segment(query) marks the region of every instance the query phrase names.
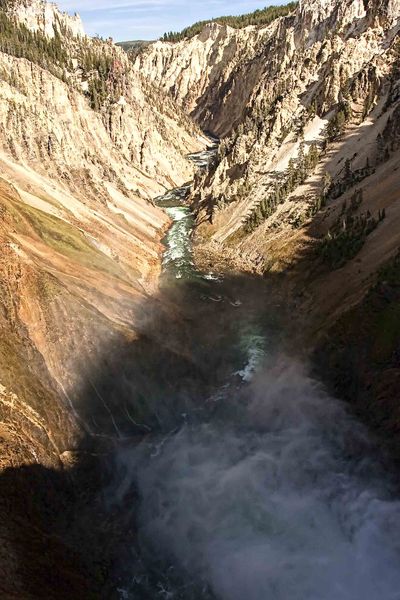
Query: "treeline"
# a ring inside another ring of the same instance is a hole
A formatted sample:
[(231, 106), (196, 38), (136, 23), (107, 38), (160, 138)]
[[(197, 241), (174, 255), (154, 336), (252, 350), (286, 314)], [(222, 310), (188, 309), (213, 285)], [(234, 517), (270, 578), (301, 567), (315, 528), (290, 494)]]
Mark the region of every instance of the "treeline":
[(103, 106), (110, 93), (111, 81), (114, 59), (108, 54), (97, 51), (88, 45), (82, 48), (80, 55), (80, 65), (84, 72), (88, 78), (88, 89), (86, 93), (88, 97), (91, 108), (97, 111)]
[(53, 38), (49, 38), (39, 31), (33, 32), (28, 29), (25, 25), (21, 24), (10, 18), (2, 11), (0, 11), (0, 51), (18, 58), (25, 58), (38, 65), (48, 70), (58, 77), (63, 78), (64, 74), (64, 70), (68, 68), (70, 64), (69, 56), (64, 46), (60, 33), (56, 30)]
[(346, 126), (352, 118), (352, 111), (350, 103), (346, 101), (340, 103), (336, 112), (332, 119), (329, 122), (326, 129), (326, 136), (328, 141), (332, 142), (336, 140), (344, 133)]
[(368, 156), (364, 167), (353, 171), (350, 159), (346, 159), (341, 178), (331, 184), (328, 194), (329, 199), (335, 199), (339, 197), (349, 189), (361, 181), (375, 172), (375, 169), (370, 164)]
[[(0, 9), (0, 51), (18, 58), (24, 58), (38, 65), (65, 82), (70, 81), (73, 85), (73, 67), (71, 59), (72, 47), (65, 35), (64, 36), (55, 28), (54, 37), (50, 38), (39, 31), (33, 32), (24, 25), (9, 17)], [(83, 80), (88, 82), (88, 88), (85, 93), (93, 110), (100, 110), (108, 98), (116, 99), (122, 93), (125, 71), (122, 66), (111, 52), (104, 51), (104, 46), (93, 41), (74, 39), (73, 44), (73, 53), (78, 60), (79, 66), (83, 73)]]
[(136, 40), (132, 41), (127, 41), (117, 42), (116, 45), (120, 47), (126, 52), (130, 52), (132, 51), (137, 52), (141, 50), (143, 48), (148, 46), (152, 43), (151, 42), (146, 40)]
[(297, 2), (292, 2), (283, 6), (270, 6), (263, 9), (259, 9), (251, 13), (238, 16), (224, 16), (217, 18), (198, 22), (184, 29), (180, 32), (167, 32), (161, 39), (167, 42), (178, 42), (185, 39), (189, 39), (200, 33), (207, 24), (211, 22), (229, 26), (236, 29), (244, 28), (251, 25), (258, 26), (264, 26), (268, 25), (276, 19), (280, 17), (285, 16), (292, 12), (297, 6)]

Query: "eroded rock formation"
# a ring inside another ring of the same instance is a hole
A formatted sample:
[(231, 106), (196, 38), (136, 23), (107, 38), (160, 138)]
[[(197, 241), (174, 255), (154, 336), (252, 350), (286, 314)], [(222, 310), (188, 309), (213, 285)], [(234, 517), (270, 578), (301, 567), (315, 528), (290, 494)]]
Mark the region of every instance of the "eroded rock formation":
[[(0, 236), (1, 338), (0, 405), (3, 441), (10, 450), (3, 453), (2, 465), (33, 461), (59, 463), (59, 455), (74, 446), (74, 435), (79, 436), (81, 425), (73, 397), (108, 339), (135, 335), (139, 307), (156, 287), (160, 268), (161, 238), (168, 224), (168, 218), (151, 200), (165, 190), (192, 178), (193, 168), (184, 156), (203, 147), (199, 132), (170, 100), (162, 98), (152, 86), (133, 71), (124, 52), (111, 44), (83, 37), (83, 32), (74, 26), (80, 20), (60, 14), (54, 5), (33, 1), (7, 3), (7, 13), (17, 22), (48, 37), (54, 25), (66, 49), (68, 60), (47, 58), (52, 68), (42, 68), (40, 59), (18, 58), (10, 53), (0, 53)], [(90, 105), (96, 97), (90, 96), (91, 82), (104, 78), (102, 97), (95, 109)], [(85, 65), (85, 58), (89, 53), (93, 64), (106, 60), (107, 75)]]
[(55, 3), (48, 2), (45, 0), (2, 0), (0, 7), (9, 15), (15, 18), (29, 29), (33, 31), (40, 31), (50, 38), (54, 37), (56, 29), (74, 36), (84, 37), (85, 33), (80, 16), (76, 14), (73, 16), (65, 12), (61, 12)]
[[(136, 59), (136, 66), (162, 89), (168, 91), (200, 124), (222, 138), (219, 156), (213, 172), (199, 180), (193, 201), (198, 213), (199, 255), (257, 272), (282, 271), (299, 264), (299, 257), (309, 256), (314, 265), (336, 245), (328, 239), (338, 235), (338, 221), (343, 220), (351, 244), (360, 235), (364, 243), (353, 253), (338, 247), (338, 260), (332, 260), (328, 269), (322, 267), (312, 284), (318, 306), (326, 305), (326, 315), (331, 315), (347, 306), (340, 294), (335, 299), (321, 297), (324, 289), (341, 288), (340, 277), (348, 282), (347, 298), (360, 297), (368, 286), (369, 278), (398, 248), (397, 198), (399, 153), (397, 136), (391, 125), (398, 109), (399, 3), (385, 0), (378, 3), (353, 0), (344, 2), (303, 0), (291, 15), (278, 19), (265, 28), (250, 27), (237, 30), (212, 23), (201, 34), (177, 44), (158, 42), (145, 48)], [(371, 235), (350, 230), (342, 217), (369, 222), (365, 229), (374, 228)], [(334, 267), (341, 265), (340, 274)]]

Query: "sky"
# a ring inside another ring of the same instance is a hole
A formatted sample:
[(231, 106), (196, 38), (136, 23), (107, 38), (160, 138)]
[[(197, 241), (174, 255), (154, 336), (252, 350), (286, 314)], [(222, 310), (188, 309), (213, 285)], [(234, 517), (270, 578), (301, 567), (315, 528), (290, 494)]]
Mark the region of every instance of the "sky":
[(138, 40), (150, 40), (158, 38), (167, 31), (179, 31), (185, 27), (197, 21), (209, 19), (227, 14), (237, 15), (252, 11), (270, 4), (279, 4), (286, 3), (279, 0), (274, 1), (262, 0), (55, 0), (61, 9), (71, 13), (78, 12), (82, 18), (86, 32), (90, 35), (98, 34), (103, 37), (113, 37), (115, 41)]

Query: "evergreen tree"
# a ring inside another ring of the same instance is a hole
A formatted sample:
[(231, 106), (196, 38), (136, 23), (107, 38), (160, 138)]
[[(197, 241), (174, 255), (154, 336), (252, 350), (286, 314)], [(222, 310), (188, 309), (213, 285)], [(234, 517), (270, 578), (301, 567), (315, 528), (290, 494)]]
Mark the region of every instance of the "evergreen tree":
[(200, 21), (186, 28), (180, 32), (168, 32), (163, 35), (161, 39), (166, 42), (178, 42), (184, 39), (189, 39), (200, 33), (209, 22), (215, 22), (221, 25), (226, 25), (238, 29), (246, 27), (250, 25), (261, 26), (266, 26), (278, 18), (289, 14), (297, 7), (297, 2), (291, 2), (284, 6), (270, 6), (263, 9), (259, 9), (254, 12), (238, 16), (224, 16), (208, 21)]

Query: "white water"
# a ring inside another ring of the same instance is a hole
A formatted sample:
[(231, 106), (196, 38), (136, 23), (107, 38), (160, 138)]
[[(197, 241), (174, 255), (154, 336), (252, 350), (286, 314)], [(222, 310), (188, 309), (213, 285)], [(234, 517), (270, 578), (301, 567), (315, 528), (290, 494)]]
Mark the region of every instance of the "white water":
[(241, 332), (241, 348), (247, 356), (247, 362), (243, 368), (235, 372), (243, 381), (247, 383), (251, 382), (254, 376), (264, 362), (266, 353), (266, 345), (264, 336), (259, 334), (259, 333), (255, 328), (250, 325), (248, 325), (245, 330)]
[(164, 272), (168, 272), (169, 270), (173, 270), (175, 278), (180, 279), (187, 275), (189, 270), (193, 270), (192, 251), (190, 235), (193, 225), (189, 209), (184, 206), (174, 206), (165, 208), (165, 210), (173, 222), (171, 227), (167, 235), (167, 247), (163, 257), (163, 266)]
[[(157, 453), (152, 453), (153, 443), (124, 454), (121, 458), (127, 468), (127, 477), (135, 478), (141, 498), (139, 524), (142, 542), (150, 556), (158, 557), (183, 572), (187, 581), (210, 586), (217, 599), (225, 600), (400, 600), (400, 502), (391, 499), (389, 486), (373, 459), (366, 432), (346, 412), (340, 403), (329, 398), (300, 368), (285, 361), (262, 375), (251, 387), (249, 403), (239, 421), (186, 427), (164, 440)], [(172, 598), (202, 598), (183, 594), (172, 585), (164, 588)]]
[[(132, 578), (127, 590), (121, 590), (121, 598), (195, 600), (214, 598), (218, 600), (400, 600), (400, 503), (394, 496), (388, 477), (378, 463), (367, 433), (346, 411), (346, 406), (328, 396), (301, 366), (286, 358), (272, 361), (265, 336), (251, 319), (243, 322), (243, 316), (238, 318), (238, 353), (243, 359), (242, 368), (231, 373), (246, 384), (240, 388), (228, 383), (211, 398), (212, 404), (225, 406), (224, 418), (207, 417), (207, 400), (198, 399), (204, 410), (204, 422), (185, 426), (164, 436), (150, 437), (138, 447), (120, 452), (119, 461), (123, 475), (116, 497), (126, 506), (126, 493), (134, 484), (140, 499), (139, 508), (134, 508), (138, 531), (140, 566), (132, 565)], [(189, 235), (192, 226), (188, 208), (176, 206), (167, 209), (174, 222), (167, 239), (164, 267), (178, 279), (194, 274)], [(217, 287), (215, 293), (206, 294), (199, 300), (241, 306), (241, 302), (221, 296)], [(201, 276), (211, 280), (220, 278), (211, 274)]]

